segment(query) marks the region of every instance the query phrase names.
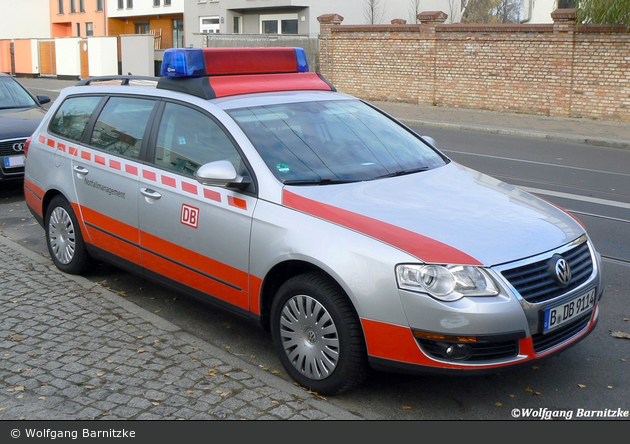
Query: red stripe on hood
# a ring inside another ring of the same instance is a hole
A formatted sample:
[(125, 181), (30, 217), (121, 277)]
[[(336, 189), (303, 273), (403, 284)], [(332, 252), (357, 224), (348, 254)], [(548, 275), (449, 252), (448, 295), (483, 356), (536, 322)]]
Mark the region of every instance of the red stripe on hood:
[(283, 193), (283, 204), (287, 206), (362, 233), (387, 243), (411, 254), (426, 262), (477, 265), (482, 265), (479, 261), (463, 252), (446, 244), (406, 229), (369, 217), (300, 196), (285, 189)]

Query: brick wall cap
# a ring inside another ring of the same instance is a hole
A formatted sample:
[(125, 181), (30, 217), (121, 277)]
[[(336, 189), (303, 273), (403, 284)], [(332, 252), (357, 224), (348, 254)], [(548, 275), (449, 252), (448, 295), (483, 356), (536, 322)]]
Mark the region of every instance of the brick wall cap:
[(575, 21), (576, 19), (576, 10), (573, 8), (569, 9), (558, 9), (551, 13), (551, 16), (554, 21)]
[(418, 14), (417, 17), (421, 22), (427, 22), (431, 21), (444, 22), (448, 18), (448, 14), (441, 11), (426, 11)]
[(392, 21), (391, 19), (391, 24), (405, 24), (407, 23), (406, 20), (402, 19), (393, 19)]
[(344, 17), (343, 17), (338, 14), (324, 14), (319, 16), (318, 15), (317, 20), (321, 23), (341, 23), (344, 19)]

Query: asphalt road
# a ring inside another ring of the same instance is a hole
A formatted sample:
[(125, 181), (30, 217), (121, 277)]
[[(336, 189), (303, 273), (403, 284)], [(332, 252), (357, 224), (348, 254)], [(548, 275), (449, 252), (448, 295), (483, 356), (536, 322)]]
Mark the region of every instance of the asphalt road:
[[(599, 325), (589, 337), (560, 355), (529, 368), (481, 377), (412, 376), (375, 372), (364, 385), (353, 391), (328, 399), (333, 403), (367, 419), (378, 420), (505, 420), (513, 418), (525, 419), (528, 411), (531, 418), (538, 419), (551, 410), (585, 418), (606, 410), (630, 410), (630, 340), (613, 337), (611, 333), (618, 331), (630, 332), (630, 292), (627, 287), (630, 277), (630, 184), (626, 166), (630, 164), (630, 151), (490, 134), (425, 127), (415, 129), (437, 140), (438, 146), (456, 161), (527, 189), (571, 211), (582, 220), (603, 257), (605, 293), (601, 303)], [(121, 296), (251, 363), (267, 368), (279, 377), (288, 379), (274, 354), (270, 339), (255, 326), (226, 312), (152, 284), (111, 266), (101, 265), (87, 278), (118, 291)], [(6, 187), (0, 187), (0, 232), (24, 246), (47, 256), (43, 229), (36, 224), (26, 209), (20, 187)]]

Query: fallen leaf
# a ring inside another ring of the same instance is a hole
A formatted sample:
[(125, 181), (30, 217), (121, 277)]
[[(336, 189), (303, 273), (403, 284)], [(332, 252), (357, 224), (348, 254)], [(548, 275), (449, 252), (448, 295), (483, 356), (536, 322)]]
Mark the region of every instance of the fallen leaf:
[(497, 406), (501, 406), (504, 405), (500, 402), (496, 402), (495, 405)]
[(152, 402), (153, 405), (158, 406), (161, 404), (158, 402)]
[(579, 388), (584, 388), (587, 386), (584, 384), (578, 384), (580, 383), (577, 384)]
[(615, 337), (620, 338), (630, 339), (630, 334), (627, 333), (622, 331), (613, 331), (611, 334), (611, 336)]
[(533, 390), (532, 389), (528, 387), (528, 388), (524, 390), (527, 392), (533, 392)]
[(608, 389), (612, 389), (613, 387), (614, 386), (609, 386), (611, 385), (607, 386)]
[(19, 336), (15, 335), (11, 335), (10, 338), (11, 339), (14, 341), (22, 341), (26, 338)]
[(402, 408), (404, 410), (411, 410), (412, 408), (411, 406), (407, 406), (403, 405)]

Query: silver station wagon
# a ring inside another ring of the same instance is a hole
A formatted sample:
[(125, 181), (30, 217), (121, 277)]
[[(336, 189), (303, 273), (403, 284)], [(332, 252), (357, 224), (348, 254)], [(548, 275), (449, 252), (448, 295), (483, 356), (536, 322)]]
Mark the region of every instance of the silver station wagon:
[(329, 396), (362, 383), (370, 369), (465, 374), (500, 371), (545, 358), (576, 344), (595, 328), (602, 291), (600, 259), (581, 223), (564, 211), (517, 188), (455, 163), (436, 148), (432, 139), (419, 135), (367, 102), (339, 92), (322, 76), (310, 70), (302, 48), (190, 48), (166, 50), (160, 78), (121, 76), (86, 79), (63, 91), (27, 144), (24, 188), (27, 205), (44, 228), (52, 261), (63, 272), (81, 274), (96, 261), (108, 261), (192, 296), (203, 298), (258, 322), (269, 333), (281, 361), (292, 378), (304, 388)]

